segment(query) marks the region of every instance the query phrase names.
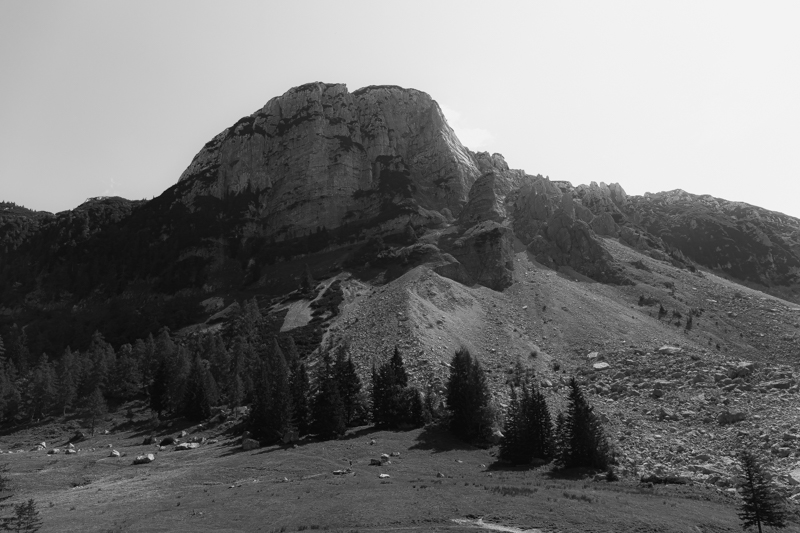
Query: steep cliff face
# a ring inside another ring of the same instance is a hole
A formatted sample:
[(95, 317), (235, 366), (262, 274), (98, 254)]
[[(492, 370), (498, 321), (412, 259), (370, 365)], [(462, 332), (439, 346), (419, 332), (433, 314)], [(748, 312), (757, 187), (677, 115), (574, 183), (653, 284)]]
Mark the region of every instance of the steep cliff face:
[(200, 151), (180, 178), (181, 200), (192, 209), (201, 208), (204, 197), (247, 196), (247, 215), (253, 220), (245, 234), (282, 239), (303, 236), (323, 226), (329, 230), (424, 210), (440, 211), (446, 208), (457, 215), (466, 203), (470, 187), (480, 173), (471, 154), (460, 144), (435, 102), (424, 92), (391, 86), (366, 87), (351, 94), (343, 84), (310, 83), (293, 89), (269, 102), (260, 110), (219, 134)]

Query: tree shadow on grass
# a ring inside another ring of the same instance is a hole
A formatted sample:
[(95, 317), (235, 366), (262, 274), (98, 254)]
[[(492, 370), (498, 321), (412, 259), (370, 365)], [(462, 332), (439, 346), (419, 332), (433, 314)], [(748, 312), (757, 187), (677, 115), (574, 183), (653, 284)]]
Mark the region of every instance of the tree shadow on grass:
[(423, 450), (432, 451), (436, 453), (458, 450), (477, 450), (482, 448), (463, 441), (453, 435), (440, 426), (429, 426), (424, 428), (417, 438), (416, 443), (409, 448), (411, 450)]

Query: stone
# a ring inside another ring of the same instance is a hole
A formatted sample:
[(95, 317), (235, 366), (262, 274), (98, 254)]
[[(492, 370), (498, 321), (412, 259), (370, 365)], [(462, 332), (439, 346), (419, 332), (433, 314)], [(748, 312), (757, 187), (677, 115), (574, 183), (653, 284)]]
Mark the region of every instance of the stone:
[(380, 473), (378, 477), (382, 479), (385, 479), (390, 478), (390, 475), (384, 473)]
[(188, 435), (187, 431), (183, 430), (179, 433), (178, 438), (183, 438), (187, 436)]
[(491, 443), (495, 444), (499, 444), (502, 440), (504, 437), (503, 433), (498, 429), (494, 429), (489, 439)]
[(196, 442), (184, 442), (175, 446), (174, 450), (177, 451), (182, 451), (187, 450), (196, 449), (200, 447), (200, 444)]
[(156, 443), (156, 439), (155, 437), (151, 435), (152, 436), (148, 436), (143, 439), (142, 445), (152, 445)]
[(48, 448), (47, 447), (46, 441), (45, 443), (44, 441), (36, 445), (44, 449)]
[(607, 362), (599, 362), (592, 365), (595, 371), (601, 371), (606, 370), (610, 368), (610, 364)]
[(737, 423), (743, 421), (747, 418), (747, 414), (743, 411), (735, 412), (728, 411), (724, 411), (718, 416), (717, 421), (719, 425), (725, 425)]
[(162, 446), (167, 446), (171, 445), (176, 444), (177, 441), (175, 437), (169, 436), (167, 436), (160, 441), (159, 445)]
[(591, 352), (587, 355), (588, 360), (589, 359), (595, 359), (599, 356), (599, 352), (595, 351)]
[(78, 452), (74, 449), (66, 449), (65, 452), (65, 454), (74, 454)]
[(770, 388), (782, 390), (786, 390), (791, 388), (793, 384), (794, 384), (792, 380), (784, 379), (782, 380), (777, 380), (765, 382), (760, 385), (761, 387), (766, 388)]
[(109, 455), (109, 457), (112, 457), (119, 458), (121, 453), (116, 450), (112, 450)]
[(380, 466), (384, 463), (379, 459), (370, 459), (370, 466)]
[(256, 440), (249, 438), (242, 440), (242, 448), (244, 451), (248, 451), (260, 448), (260, 443)]
[(380, 460), (382, 461), (380, 462), (385, 462), (390, 460), (390, 456), (387, 454), (381, 454)]
[(658, 349), (658, 353), (665, 355), (676, 355), (682, 352), (683, 350), (682, 348), (668, 345), (664, 345)]
[(134, 460), (133, 463), (135, 465), (145, 464), (153, 462), (155, 458), (154, 454), (150, 453), (152, 454), (146, 454), (137, 456)]
[(56, 448), (55, 448), (48, 450), (47, 454), (56, 454), (60, 453), (60, 449)]
[(439, 478), (443, 478), (447, 477), (441, 472), (437, 472), (437, 473), (436, 477)]

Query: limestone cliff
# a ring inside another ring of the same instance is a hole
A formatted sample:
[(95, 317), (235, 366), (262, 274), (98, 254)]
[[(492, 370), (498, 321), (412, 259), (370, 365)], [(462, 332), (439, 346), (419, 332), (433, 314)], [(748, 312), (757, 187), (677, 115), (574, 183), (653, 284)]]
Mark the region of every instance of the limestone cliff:
[(245, 233), (281, 239), (303, 236), (322, 226), (329, 230), (426, 210), (438, 212), (445, 209), (457, 215), (466, 203), (471, 186), (480, 173), (472, 156), (461, 144), (447, 123), (438, 105), (424, 92), (392, 86), (371, 86), (350, 93), (344, 84), (311, 83), (290, 90), (269, 102), (257, 112), (241, 119), (205, 145), (180, 178), (183, 200), (192, 210), (201, 205), (203, 197), (248, 196), (248, 211), (254, 223)]

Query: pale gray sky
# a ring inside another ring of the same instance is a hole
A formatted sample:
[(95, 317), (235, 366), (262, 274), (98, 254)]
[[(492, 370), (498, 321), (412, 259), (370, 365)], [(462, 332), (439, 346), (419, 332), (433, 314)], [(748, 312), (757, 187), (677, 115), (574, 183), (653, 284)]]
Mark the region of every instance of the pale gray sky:
[(631, 194), (676, 189), (748, 202), (800, 218), (800, 2), (671, 1), (402, 1), (398, 2), (360, 1), (57, 1), (1, 0), (0, 5), (0, 199), (54, 212), (75, 207), (88, 197), (113, 194), (133, 199), (154, 197), (175, 182), (202, 145), (226, 127), (292, 87), (312, 81), (344, 82), (352, 91), (366, 85), (392, 84), (424, 90), (439, 102), (463, 143), (472, 149), (503, 153), (510, 166), (578, 184), (593, 181), (618, 182)]

